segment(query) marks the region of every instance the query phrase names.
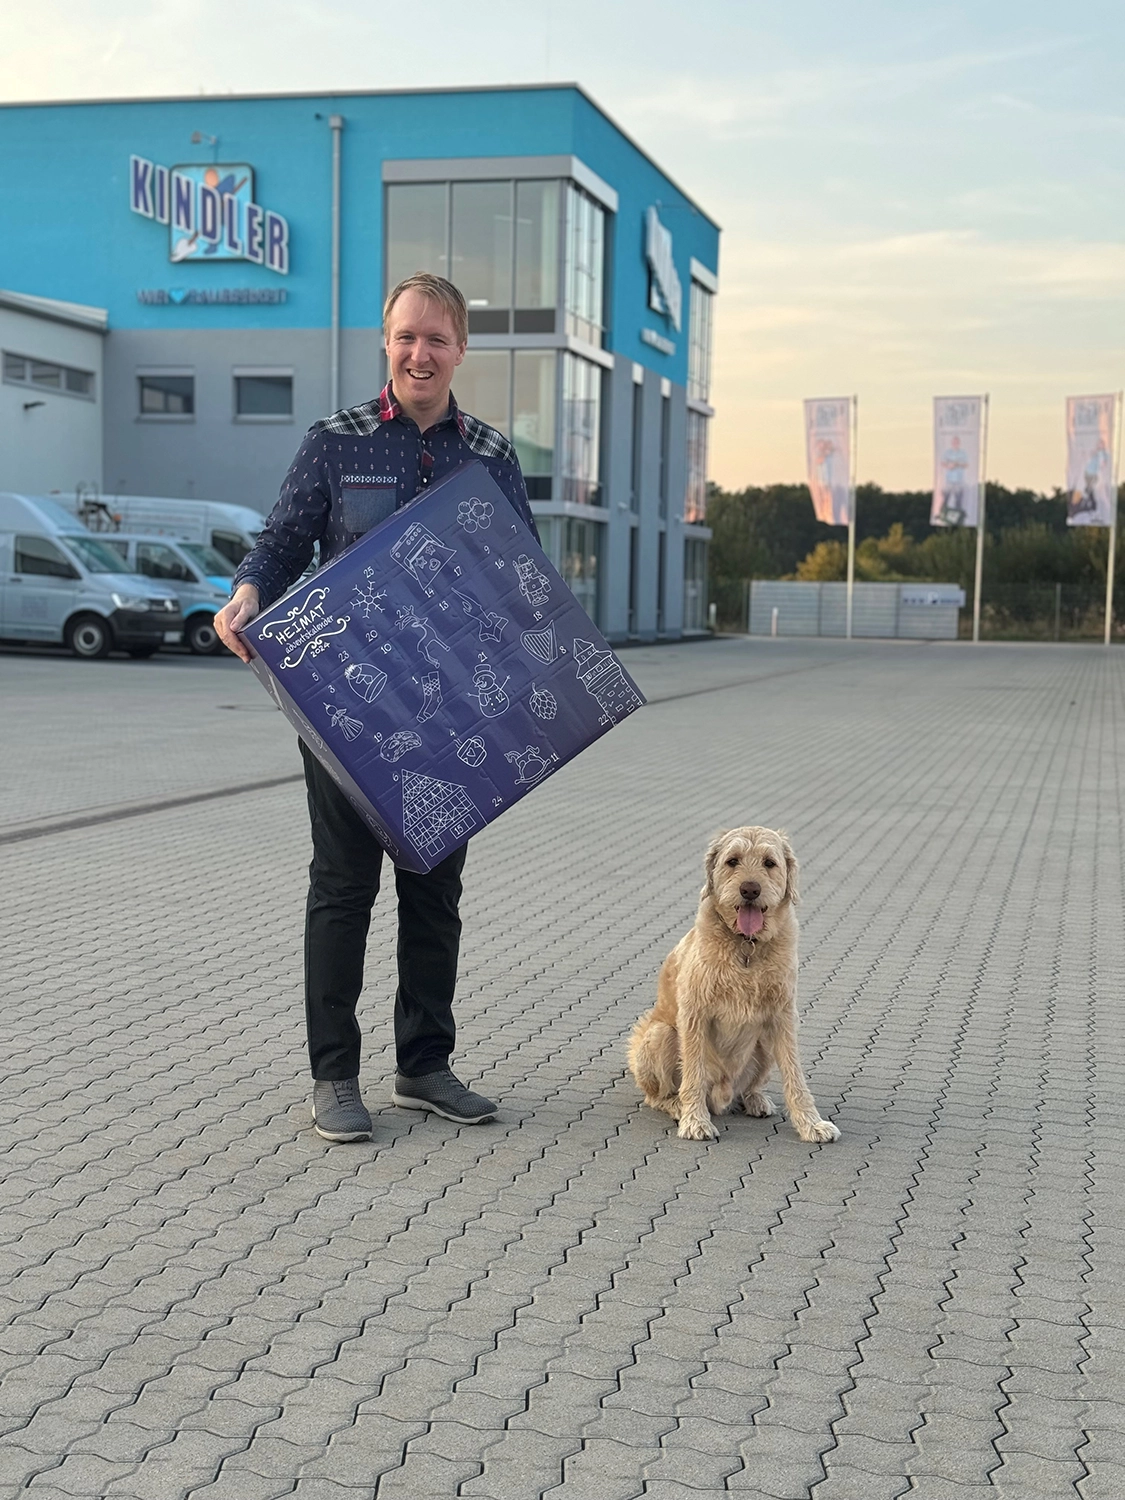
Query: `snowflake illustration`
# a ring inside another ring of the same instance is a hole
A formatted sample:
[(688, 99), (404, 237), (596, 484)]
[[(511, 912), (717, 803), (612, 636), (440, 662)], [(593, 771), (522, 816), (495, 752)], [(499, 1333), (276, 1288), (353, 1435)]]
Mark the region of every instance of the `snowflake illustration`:
[(459, 503), (457, 521), (467, 532), (489, 528), (494, 508), (491, 502), (475, 497)]
[(382, 610), (378, 601), (387, 595), (385, 589), (376, 591), (370, 577), (365, 584), (353, 584), (352, 608), (360, 611), (364, 619), (370, 618), (372, 610)]

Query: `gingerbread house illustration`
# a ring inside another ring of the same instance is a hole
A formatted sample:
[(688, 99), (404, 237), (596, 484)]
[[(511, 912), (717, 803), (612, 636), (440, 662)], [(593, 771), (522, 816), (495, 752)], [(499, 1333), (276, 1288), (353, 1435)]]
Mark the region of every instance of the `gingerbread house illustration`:
[(455, 848), (482, 824), (480, 816), (464, 787), (407, 770), (402, 776), (403, 828), (406, 837), (423, 856), (435, 861), (440, 857), (449, 835)]

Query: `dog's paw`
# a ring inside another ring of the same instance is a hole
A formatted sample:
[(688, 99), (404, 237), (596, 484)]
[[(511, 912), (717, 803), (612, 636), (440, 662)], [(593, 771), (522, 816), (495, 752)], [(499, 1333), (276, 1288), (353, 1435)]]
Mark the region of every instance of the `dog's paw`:
[(774, 1106), (769, 1097), (757, 1091), (753, 1091), (744, 1096), (741, 1101), (743, 1111), (747, 1116), (755, 1118), (765, 1118), (774, 1114)]
[(678, 1135), (681, 1139), (704, 1140), (713, 1140), (718, 1138), (719, 1133), (710, 1119), (689, 1117), (681, 1118), (678, 1130)]
[(803, 1123), (797, 1126), (797, 1133), (802, 1140), (813, 1143), (826, 1143), (836, 1141), (840, 1136), (840, 1130), (830, 1121), (822, 1119)]

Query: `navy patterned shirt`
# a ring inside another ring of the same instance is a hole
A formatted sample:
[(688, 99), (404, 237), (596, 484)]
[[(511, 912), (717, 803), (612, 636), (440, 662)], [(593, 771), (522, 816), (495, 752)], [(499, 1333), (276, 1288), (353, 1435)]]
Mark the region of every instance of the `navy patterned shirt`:
[(388, 383), (378, 398), (316, 422), (308, 431), (284, 481), (278, 501), (255, 545), (238, 567), (231, 590), (246, 582), (257, 587), (262, 609), (274, 601), (306, 571), (319, 541), (321, 565), (326, 564), (369, 529), (417, 496), (428, 485), (468, 462), (478, 458), (533, 532), (537, 534), (516, 452), (507, 437), (459, 409), (451, 394), (449, 413), (424, 433), (403, 411)]

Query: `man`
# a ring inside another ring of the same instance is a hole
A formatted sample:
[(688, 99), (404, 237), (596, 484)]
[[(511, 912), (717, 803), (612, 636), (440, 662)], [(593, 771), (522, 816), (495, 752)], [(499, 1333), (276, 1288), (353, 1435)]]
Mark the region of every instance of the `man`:
[[(461, 293), (445, 279), (421, 272), (399, 284), (387, 298), (382, 321), (391, 380), (377, 399), (318, 421), (307, 433), (261, 536), (237, 571), (232, 599), (214, 620), (222, 640), (245, 662), (251, 654), (237, 632), (303, 574), (319, 541), (322, 565), (426, 487), (464, 463), (479, 458), (527, 523), (535, 529), (514, 447), (501, 434), (457, 408), (450, 385), (467, 345), (467, 308)], [(356, 1019), (370, 915), (380, 881), (382, 849), (328, 774), (302, 742), (313, 842), (305, 936), (306, 1019), (313, 1080), (313, 1117), (318, 1134), (333, 1142), (370, 1138), (373, 1124), (359, 1092), (360, 1032)], [(462, 1124), (493, 1118), (497, 1105), (465, 1088), (448, 1067), (455, 1037), (452, 1009), (461, 926), (458, 911), (465, 851), (463, 846), (425, 875), (395, 870), (399, 915), (395, 1104), (435, 1112)]]

